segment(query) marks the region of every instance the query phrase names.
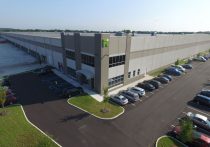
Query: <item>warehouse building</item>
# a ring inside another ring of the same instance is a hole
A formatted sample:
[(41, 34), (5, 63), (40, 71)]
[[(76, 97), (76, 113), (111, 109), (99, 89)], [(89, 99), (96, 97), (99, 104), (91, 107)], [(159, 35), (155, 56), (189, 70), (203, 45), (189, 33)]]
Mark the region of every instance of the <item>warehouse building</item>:
[(38, 32), (34, 33), (28, 32), (11, 32), (9, 33), (2, 33), (1, 36), (17, 46), (23, 49), (30, 54), (38, 58), (40, 61), (45, 62), (63, 72), (70, 77), (76, 80), (97, 92), (98, 93), (102, 93), (104, 87), (108, 86), (110, 91), (133, 82), (143, 77), (148, 72), (163, 66), (173, 63), (178, 59), (186, 58), (210, 49), (210, 35), (204, 34), (174, 35), (141, 35), (137, 36), (108, 34), (102, 33), (95, 34), (87, 33), (54, 33)]

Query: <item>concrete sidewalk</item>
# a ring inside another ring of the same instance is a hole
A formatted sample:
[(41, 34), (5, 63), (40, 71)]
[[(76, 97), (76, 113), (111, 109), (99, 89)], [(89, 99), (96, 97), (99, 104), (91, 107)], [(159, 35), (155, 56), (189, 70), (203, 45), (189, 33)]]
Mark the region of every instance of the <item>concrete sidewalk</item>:
[(76, 87), (82, 87), (84, 91), (84, 92), (88, 94), (96, 100), (100, 102), (104, 101), (103, 100), (103, 96), (100, 95), (84, 86), (79, 84), (79, 82), (78, 82), (75, 80), (74, 80), (66, 75), (55, 69), (53, 69), (53, 71), (55, 74), (63, 79)]
[(120, 92), (118, 91), (126, 90), (130, 87), (134, 87), (135, 86), (139, 83), (144, 81), (145, 80), (149, 80), (155, 77), (148, 75), (145, 76), (145, 77), (136, 81), (132, 83), (119, 88), (115, 90), (109, 92), (109, 95), (114, 95), (118, 93)]

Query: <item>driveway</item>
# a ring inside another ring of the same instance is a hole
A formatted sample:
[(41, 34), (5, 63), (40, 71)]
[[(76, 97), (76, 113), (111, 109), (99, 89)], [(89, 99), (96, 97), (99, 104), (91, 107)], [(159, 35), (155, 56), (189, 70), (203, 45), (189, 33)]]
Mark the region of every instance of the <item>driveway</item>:
[(194, 63), (195, 68), (183, 76), (178, 78), (158, 91), (155, 91), (154, 94), (149, 94), (148, 97), (145, 97), (143, 102), (138, 103), (126, 106), (126, 110), (124, 114), (115, 120), (99, 120), (67, 104), (66, 99), (60, 99), (54, 95), (35, 78), (32, 78), (30, 73), (15, 76), (11, 78), (13, 84), (13, 88), (15, 89), (18, 96), (30, 121), (46, 132), (53, 135), (53, 136), (63, 147), (114, 147), (118, 146), (125, 147), (138, 147), (153, 146), (156, 139), (161, 135), (165, 134), (169, 130), (170, 126), (174, 121), (185, 109), (196, 93), (202, 88), (204, 83), (210, 78), (210, 61), (203, 63)]

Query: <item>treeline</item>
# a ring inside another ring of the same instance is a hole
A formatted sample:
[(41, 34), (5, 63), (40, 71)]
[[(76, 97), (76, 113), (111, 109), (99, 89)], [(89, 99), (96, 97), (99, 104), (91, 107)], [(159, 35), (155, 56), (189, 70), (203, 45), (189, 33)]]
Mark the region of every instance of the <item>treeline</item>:
[(129, 30), (115, 31), (101, 31), (85, 30), (73, 30), (65, 29), (67, 30), (57, 29), (52, 29), (48, 30), (44, 29), (21, 29), (5, 28), (0, 28), (0, 32), (72, 32), (89, 33), (120, 33), (118, 32), (127, 33), (144, 34), (151, 34), (155, 32), (157, 34), (190, 34), (199, 33), (206, 34), (210, 34), (210, 31), (206, 31), (192, 32), (170, 32), (154, 31), (133, 31)]

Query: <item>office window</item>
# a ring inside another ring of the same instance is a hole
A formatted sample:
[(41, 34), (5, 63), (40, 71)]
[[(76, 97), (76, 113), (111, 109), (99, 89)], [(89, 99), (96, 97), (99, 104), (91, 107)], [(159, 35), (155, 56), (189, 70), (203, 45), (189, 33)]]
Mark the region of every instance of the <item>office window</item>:
[(109, 67), (112, 67), (121, 65), (125, 64), (125, 55), (119, 55), (121, 56), (117, 56), (109, 57)]
[(108, 80), (109, 88), (110, 88), (123, 83), (124, 79), (124, 75), (120, 75), (120, 76), (115, 77)]
[(75, 52), (67, 50), (66, 51), (66, 57), (70, 59), (75, 60)]
[(95, 66), (94, 57), (92, 56), (87, 55), (83, 54), (81, 55), (82, 63), (83, 63), (90, 66), (94, 67)]
[(134, 69), (133, 73), (133, 77), (135, 77), (135, 73), (136, 71)]
[(140, 75), (140, 69), (138, 69), (137, 75)]
[(128, 72), (128, 78), (131, 78), (131, 72)]

